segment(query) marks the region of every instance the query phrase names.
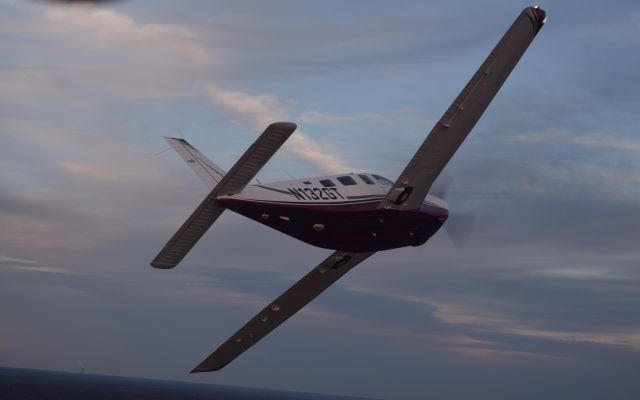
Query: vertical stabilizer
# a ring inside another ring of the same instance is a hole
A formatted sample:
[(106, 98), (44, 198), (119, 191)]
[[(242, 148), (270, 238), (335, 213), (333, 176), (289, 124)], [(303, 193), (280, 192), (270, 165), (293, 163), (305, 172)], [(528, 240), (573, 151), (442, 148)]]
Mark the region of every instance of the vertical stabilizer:
[(172, 147), (187, 163), (196, 174), (211, 188), (215, 187), (222, 179), (226, 173), (224, 170), (219, 167), (196, 149), (192, 146), (184, 139), (180, 138), (164, 137), (164, 138)]

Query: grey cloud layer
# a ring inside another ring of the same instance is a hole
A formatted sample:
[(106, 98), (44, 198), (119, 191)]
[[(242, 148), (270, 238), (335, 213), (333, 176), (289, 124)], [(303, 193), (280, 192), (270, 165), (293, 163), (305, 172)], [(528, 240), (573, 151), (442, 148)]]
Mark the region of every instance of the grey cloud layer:
[(452, 213), (474, 212), (476, 224), (466, 248), (456, 248), (440, 233), (424, 247), (379, 254), (349, 274), (308, 309), (219, 375), (187, 378), (184, 373), (266, 303), (326, 256), (327, 251), (310, 247), (228, 212), (176, 271), (158, 271), (148, 268), (149, 260), (207, 191), (174, 154), (153, 155), (164, 149), (160, 134), (177, 135), (176, 126), (201, 150), (227, 168), (271, 118), (293, 118), (304, 134), (270, 164), (264, 174), (284, 179), (282, 168), (301, 174), (360, 168), (394, 177), (520, 7), (500, 0), (455, 7), (434, 3), (335, 2), (331, 3), (193, 2), (193, 9), (166, 2), (125, 1), (114, 8), (57, 9), (6, 1), (1, 3), (0, 42), (8, 55), (0, 74), (0, 136), (0, 291), (6, 300), (0, 303), (0, 364), (76, 370), (79, 359), (89, 372), (132, 375), (395, 398), (423, 398), (425, 391), (439, 398), (543, 398), (637, 398), (640, 331), (638, 170), (635, 91), (637, 7), (633, 1), (605, 7), (593, 1), (549, 5), (550, 21), (445, 173), (454, 178), (448, 198)]

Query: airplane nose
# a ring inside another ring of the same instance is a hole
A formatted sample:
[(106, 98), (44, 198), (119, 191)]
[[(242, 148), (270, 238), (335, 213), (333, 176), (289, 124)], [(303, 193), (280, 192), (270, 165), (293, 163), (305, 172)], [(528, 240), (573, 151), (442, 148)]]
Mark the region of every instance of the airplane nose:
[(437, 204), (429, 202), (424, 202), (420, 209), (421, 212), (426, 213), (435, 218), (440, 222), (444, 222), (448, 218), (449, 214), (448, 208), (445, 205), (444, 201), (440, 200), (441, 204)]
[(438, 221), (442, 222), (446, 221), (449, 217), (449, 213), (448, 209), (442, 209), (441, 213), (437, 217)]

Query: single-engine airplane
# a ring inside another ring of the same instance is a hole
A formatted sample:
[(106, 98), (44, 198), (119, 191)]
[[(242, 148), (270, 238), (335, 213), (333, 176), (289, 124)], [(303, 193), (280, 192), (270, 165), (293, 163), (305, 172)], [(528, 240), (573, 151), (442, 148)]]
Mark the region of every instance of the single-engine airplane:
[(426, 139), (395, 182), (373, 173), (350, 173), (263, 184), (249, 184), (258, 172), (296, 129), (296, 124), (280, 121), (270, 125), (227, 173), (182, 139), (165, 138), (188, 164), (212, 189), (202, 202), (151, 263), (154, 268), (167, 269), (175, 267), (223, 212), (228, 209), (315, 246), (335, 250), (331, 255), (259, 313), (190, 372), (207, 372), (221, 369), (293, 315), (351, 269), (378, 251), (424, 244), (443, 224), (449, 215), (446, 201), (429, 194), (432, 185), (480, 117), (545, 22), (547, 13), (536, 5), (524, 9), (429, 134)]

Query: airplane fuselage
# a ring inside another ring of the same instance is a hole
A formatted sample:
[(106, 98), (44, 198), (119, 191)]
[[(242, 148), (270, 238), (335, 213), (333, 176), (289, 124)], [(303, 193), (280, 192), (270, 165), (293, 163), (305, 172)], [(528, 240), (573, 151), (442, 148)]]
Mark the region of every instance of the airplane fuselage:
[(423, 244), (440, 228), (449, 215), (445, 201), (429, 195), (417, 210), (398, 210), (379, 208), (380, 203), (390, 189), (392, 182), (378, 175), (365, 173), (357, 174), (352, 173), (247, 186), (240, 194), (218, 196), (218, 201), (233, 211), (317, 247), (354, 252), (376, 251)]

